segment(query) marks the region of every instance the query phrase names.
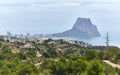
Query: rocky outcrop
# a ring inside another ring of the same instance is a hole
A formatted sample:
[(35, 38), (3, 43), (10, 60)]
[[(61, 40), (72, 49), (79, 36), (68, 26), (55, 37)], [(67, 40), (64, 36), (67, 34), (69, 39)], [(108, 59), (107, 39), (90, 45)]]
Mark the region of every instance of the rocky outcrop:
[(99, 34), (98, 30), (96, 26), (92, 24), (91, 20), (88, 18), (78, 18), (74, 25), (72, 29), (65, 31), (66, 32), (52, 34), (52, 37), (69, 37), (82, 38), (89, 38), (100, 37), (100, 32)]

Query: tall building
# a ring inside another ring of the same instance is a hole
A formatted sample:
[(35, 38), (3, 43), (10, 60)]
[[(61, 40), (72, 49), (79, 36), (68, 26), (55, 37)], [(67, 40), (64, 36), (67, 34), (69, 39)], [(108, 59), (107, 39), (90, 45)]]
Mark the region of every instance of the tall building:
[(7, 36), (12, 37), (12, 35), (10, 31), (7, 31), (6, 37)]

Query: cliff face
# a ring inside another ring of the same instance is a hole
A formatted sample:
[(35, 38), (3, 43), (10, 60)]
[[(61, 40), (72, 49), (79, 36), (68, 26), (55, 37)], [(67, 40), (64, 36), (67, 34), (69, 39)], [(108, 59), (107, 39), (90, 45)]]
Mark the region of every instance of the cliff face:
[(61, 33), (52, 34), (53, 37), (70, 37), (83, 38), (89, 38), (100, 37), (100, 33), (98, 31), (96, 26), (92, 24), (91, 20), (87, 18), (78, 18), (74, 25), (72, 29), (66, 31)]

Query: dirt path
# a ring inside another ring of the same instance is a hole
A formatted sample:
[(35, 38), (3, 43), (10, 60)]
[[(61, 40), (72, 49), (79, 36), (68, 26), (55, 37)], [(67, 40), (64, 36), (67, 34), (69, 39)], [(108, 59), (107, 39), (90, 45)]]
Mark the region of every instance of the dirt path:
[(39, 66), (43, 63), (38, 63), (34, 65), (37, 67)]
[(115, 68), (119, 68), (120, 70), (120, 65), (113, 63), (108, 60), (104, 60), (102, 61), (110, 65)]

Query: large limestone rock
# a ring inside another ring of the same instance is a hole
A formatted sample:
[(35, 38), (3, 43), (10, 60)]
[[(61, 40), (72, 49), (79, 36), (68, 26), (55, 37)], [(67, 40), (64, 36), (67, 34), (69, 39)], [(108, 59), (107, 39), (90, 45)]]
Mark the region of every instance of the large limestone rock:
[(100, 32), (99, 34), (98, 30), (96, 26), (92, 24), (91, 20), (88, 18), (81, 18), (79, 17), (75, 23), (72, 29), (66, 31), (61, 33), (52, 34), (52, 37), (69, 37), (82, 38), (89, 38), (100, 37)]

